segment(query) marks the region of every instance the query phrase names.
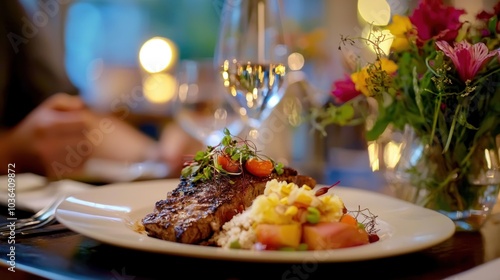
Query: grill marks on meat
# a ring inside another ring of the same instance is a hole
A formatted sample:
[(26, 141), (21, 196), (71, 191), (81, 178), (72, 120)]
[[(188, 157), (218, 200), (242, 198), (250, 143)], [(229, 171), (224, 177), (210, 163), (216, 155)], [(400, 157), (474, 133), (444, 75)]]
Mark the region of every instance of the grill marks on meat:
[(149, 236), (175, 242), (191, 244), (198, 244), (211, 237), (213, 233), (219, 231), (223, 224), (230, 220), (234, 215), (249, 207), (254, 199), (263, 192), (267, 181), (274, 179), (295, 183), (300, 186), (304, 184), (314, 187), (316, 183), (311, 177), (298, 175), (296, 170), (285, 167), (283, 175), (272, 174), (268, 177), (263, 178), (252, 176), (247, 173), (239, 176), (221, 176), (216, 180), (193, 183), (189, 180), (183, 178), (177, 188), (168, 193), (166, 199), (156, 202), (154, 211), (143, 218), (142, 222)]

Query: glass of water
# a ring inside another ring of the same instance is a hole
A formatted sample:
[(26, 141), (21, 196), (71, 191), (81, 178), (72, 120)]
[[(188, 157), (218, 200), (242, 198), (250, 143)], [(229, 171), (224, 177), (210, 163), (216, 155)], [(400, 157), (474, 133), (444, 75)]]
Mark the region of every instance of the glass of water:
[(221, 141), (224, 136), (224, 129), (227, 128), (232, 135), (238, 135), (242, 130), (244, 126), (244, 122), (234, 101), (229, 97), (221, 79), (220, 72), (214, 66), (213, 59), (202, 59), (198, 60), (184, 60), (179, 63), (176, 70), (176, 78), (177, 82), (176, 95), (173, 111), (176, 120), (185, 131), (203, 143), (207, 146), (215, 146)]

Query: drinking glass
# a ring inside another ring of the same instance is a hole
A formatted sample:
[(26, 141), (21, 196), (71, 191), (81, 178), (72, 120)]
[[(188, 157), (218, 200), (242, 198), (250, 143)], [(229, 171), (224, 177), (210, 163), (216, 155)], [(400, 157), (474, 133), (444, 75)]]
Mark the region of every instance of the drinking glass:
[(219, 32), (214, 61), (222, 77), (223, 84), (229, 94), (238, 104), (238, 111), (244, 119), (249, 129), (249, 135), (255, 138), (259, 128), (284, 95), (284, 82), (288, 52), (281, 20), (281, 0), (226, 0), (223, 6)]
[(232, 135), (238, 135), (244, 127), (243, 120), (238, 112), (233, 100), (228, 97), (226, 91), (223, 86), (220, 75), (214, 67), (213, 59), (203, 59), (199, 60), (182, 60), (177, 67), (176, 72), (177, 88), (173, 111), (176, 120), (185, 131), (203, 143), (208, 146), (214, 146), (221, 142), (224, 135), (224, 129), (228, 128)]

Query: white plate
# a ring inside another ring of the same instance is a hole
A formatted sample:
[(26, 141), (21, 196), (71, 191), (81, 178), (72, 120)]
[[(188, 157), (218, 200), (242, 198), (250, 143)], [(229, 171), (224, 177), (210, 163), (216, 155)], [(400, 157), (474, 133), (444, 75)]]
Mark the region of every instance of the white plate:
[(332, 250), (297, 252), (232, 250), (206, 246), (182, 244), (158, 239), (136, 232), (132, 225), (154, 209), (155, 202), (165, 198), (167, 193), (178, 185), (178, 180), (168, 179), (129, 183), (122, 183), (99, 187), (73, 195), (60, 204), (56, 212), (57, 220), (72, 230), (107, 244), (144, 251), (204, 258), (264, 262), (301, 262), (305, 261), (326, 262), (338, 262), (364, 260), (399, 255), (424, 249), (440, 243), (452, 236), (455, 230), (453, 222), (442, 214), (384, 195), (363, 190), (337, 186), (331, 190), (342, 198), (348, 209), (367, 208), (377, 216), (380, 240), (374, 243), (356, 247)]

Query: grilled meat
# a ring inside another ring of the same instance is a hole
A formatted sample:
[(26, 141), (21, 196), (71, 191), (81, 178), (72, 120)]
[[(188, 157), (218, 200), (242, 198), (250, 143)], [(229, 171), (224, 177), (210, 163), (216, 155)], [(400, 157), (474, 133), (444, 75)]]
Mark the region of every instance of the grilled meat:
[(246, 173), (239, 176), (220, 176), (215, 180), (192, 183), (190, 179), (182, 178), (177, 188), (168, 193), (166, 199), (156, 202), (154, 211), (143, 218), (142, 222), (149, 236), (171, 241), (190, 244), (199, 244), (211, 237), (213, 233), (219, 231), (224, 223), (228, 222), (233, 216), (249, 207), (257, 196), (263, 193), (267, 181), (274, 179), (281, 181), (293, 182), (300, 186), (306, 184), (313, 188), (316, 183), (314, 179), (308, 176), (298, 175), (296, 170), (289, 168), (284, 168), (283, 174), (279, 175), (273, 172), (269, 177), (257, 177)]

